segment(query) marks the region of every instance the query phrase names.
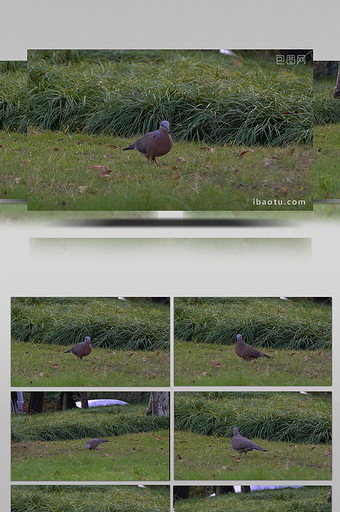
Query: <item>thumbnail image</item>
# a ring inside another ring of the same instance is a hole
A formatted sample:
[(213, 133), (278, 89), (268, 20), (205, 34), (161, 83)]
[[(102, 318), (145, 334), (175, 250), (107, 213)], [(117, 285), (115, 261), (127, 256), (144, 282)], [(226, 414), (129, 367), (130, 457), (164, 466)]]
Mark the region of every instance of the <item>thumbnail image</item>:
[(11, 430), (11, 473), (12, 481), (32, 480), (81, 481), (87, 480), (102, 481), (169, 480), (169, 392), (156, 392), (52, 391), (18, 391), (11, 393), (11, 409), (12, 413)]
[(280, 296), (282, 297), (205, 297), (175, 298), (174, 315), (175, 359), (175, 384), (181, 386), (247, 386), (332, 385), (332, 299), (328, 297), (313, 297), (305, 298)]
[(170, 363), (170, 309), (168, 297), (137, 298), (133, 297), (100, 298), (78, 297), (12, 297), (11, 322), (11, 374), (13, 386), (158, 386), (169, 385)]

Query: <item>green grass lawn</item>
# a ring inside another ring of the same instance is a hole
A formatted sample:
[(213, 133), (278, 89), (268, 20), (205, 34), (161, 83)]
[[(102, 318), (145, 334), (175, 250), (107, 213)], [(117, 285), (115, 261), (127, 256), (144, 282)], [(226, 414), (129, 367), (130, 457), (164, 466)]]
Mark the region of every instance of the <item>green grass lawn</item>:
[(327, 502), (327, 496), (330, 490), (329, 486), (306, 486), (303, 488), (296, 488), (272, 489), (256, 491), (249, 493), (244, 493), (226, 494), (208, 498), (204, 496), (181, 500), (175, 500), (175, 512), (223, 512), (231, 510), (234, 512), (271, 512), (275, 510), (277, 512), (307, 512), (331, 512), (332, 504)]
[(53, 512), (106, 512), (127, 512), (127, 510), (134, 510), (134, 512), (164, 512), (169, 510), (170, 504), (169, 487), (152, 485), (145, 488), (140, 488), (136, 486), (123, 486), (119, 485), (109, 486), (51, 486), (18, 486), (14, 485), (11, 489), (11, 512)]
[(86, 450), (86, 439), (76, 439), (60, 441), (24, 441), (12, 443), (11, 454), (11, 481), (30, 480), (95, 480), (99, 481), (114, 480), (169, 480), (169, 431), (162, 431), (134, 433), (111, 437), (106, 437), (109, 441), (95, 450)]
[[(12, 448), (11, 455), (12, 480), (167, 480), (169, 476), (169, 417), (146, 415), (148, 396), (146, 395), (143, 402), (134, 403), (132, 396), (127, 395), (128, 406), (91, 407), (87, 409), (56, 410), (39, 413), (12, 416), (11, 429)], [(86, 441), (95, 438), (103, 438), (110, 442), (101, 444), (96, 450), (86, 450)]]
[(322, 126), (316, 126), (314, 129), (314, 162), (313, 166), (314, 174), (314, 199), (340, 199), (340, 122), (335, 124), (329, 124)]
[(313, 103), (314, 115), (314, 132), (313, 136), (314, 158), (313, 172), (314, 176), (314, 199), (340, 199), (340, 100), (332, 98), (336, 80), (336, 72), (334, 75), (327, 77), (321, 77), (314, 79), (313, 93), (314, 97)]
[(330, 445), (315, 445), (268, 441), (261, 439), (251, 439), (257, 444), (268, 450), (267, 452), (253, 451), (243, 455), (238, 460), (238, 455), (230, 446), (231, 438), (216, 437), (196, 434), (191, 432), (175, 431), (175, 480), (230, 480), (234, 481), (241, 480), (330, 480), (332, 476), (331, 449)]
[(22, 133), (0, 131), (0, 199), (27, 199), (28, 195), (27, 180), (31, 173), (30, 168), (30, 157), (27, 142), (27, 135)]
[(85, 386), (169, 386), (169, 368), (170, 360), (169, 351), (162, 350), (146, 351), (135, 351), (113, 350), (102, 348), (97, 348), (86, 358), (79, 360), (72, 354), (64, 354), (65, 348), (58, 345), (35, 344), (28, 342), (20, 342), (12, 341), (11, 350), (12, 363), (11, 368), (11, 379), (12, 386), (68, 386), (72, 387)]
[[(203, 143), (178, 141), (170, 153), (159, 160), (157, 165), (151, 164), (138, 151), (123, 152), (119, 149), (135, 140), (135, 136), (125, 139), (104, 135), (67, 134), (47, 131), (30, 133), (27, 141), (17, 142), (10, 139), (2, 150), (7, 155), (3, 160), (0, 185), (0, 197), (18, 197), (20, 187), (26, 186), (23, 197), (28, 197), (30, 210), (133, 210), (141, 211), (164, 210), (271, 210), (277, 209), (302, 210), (312, 209), (312, 151), (309, 147), (292, 145), (281, 148), (261, 147), (246, 148), (229, 145), (207, 145)], [(264, 200), (282, 200), (282, 206), (253, 205), (253, 198)], [(18, 148), (28, 153), (23, 162), (18, 156)], [(294, 200), (304, 200), (306, 205), (288, 204)], [(105, 168), (111, 171), (105, 178), (99, 175)], [(19, 186), (15, 178), (20, 178)]]
[(228, 346), (216, 343), (212, 344), (182, 341), (175, 341), (175, 385), (182, 386), (196, 385), (201, 386), (246, 386), (251, 385), (260, 386), (265, 385), (276, 386), (299, 385), (332, 385), (332, 356), (329, 350), (302, 350), (296, 351), (292, 350), (268, 349), (263, 351), (272, 357), (272, 359), (262, 358), (248, 362), (235, 355), (234, 346)]

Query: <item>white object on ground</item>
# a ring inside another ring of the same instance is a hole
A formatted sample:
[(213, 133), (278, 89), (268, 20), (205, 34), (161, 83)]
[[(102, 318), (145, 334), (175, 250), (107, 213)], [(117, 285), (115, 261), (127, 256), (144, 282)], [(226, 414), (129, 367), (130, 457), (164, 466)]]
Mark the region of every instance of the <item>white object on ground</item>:
[[(128, 403), (120, 400), (112, 399), (99, 399), (95, 400), (88, 400), (88, 403), (89, 407), (107, 406), (118, 405), (129, 405)], [(81, 401), (77, 401), (75, 405), (79, 408), (81, 408)]]

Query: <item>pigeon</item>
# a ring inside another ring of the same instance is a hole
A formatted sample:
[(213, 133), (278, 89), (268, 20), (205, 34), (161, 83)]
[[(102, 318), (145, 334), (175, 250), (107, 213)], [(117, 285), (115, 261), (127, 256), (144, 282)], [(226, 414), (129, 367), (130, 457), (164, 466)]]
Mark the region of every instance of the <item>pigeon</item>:
[(147, 159), (155, 162), (155, 157), (159, 157), (165, 155), (172, 149), (173, 143), (172, 139), (169, 133), (170, 126), (168, 121), (163, 120), (160, 124), (160, 126), (158, 130), (145, 134), (134, 143), (127, 147), (122, 150), (131, 150), (135, 149), (144, 155)]
[(70, 353), (70, 352), (77, 356), (77, 358), (83, 359), (81, 358), (88, 355), (91, 353), (92, 349), (90, 342), (90, 337), (86, 336), (83, 342), (79, 343), (75, 345), (70, 349), (64, 352), (65, 353)]
[(104, 440), (101, 438), (95, 438), (97, 439), (92, 439), (87, 442), (86, 444), (86, 448), (89, 449), (93, 449), (97, 448), (100, 444), (105, 442), (109, 442), (108, 440)]
[(263, 357), (270, 358), (272, 358), (272, 356), (267, 355), (248, 344), (243, 341), (242, 336), (241, 334), (237, 334), (237, 342), (235, 347), (235, 351), (238, 356), (241, 357), (247, 361), (251, 361), (251, 360)]
[(235, 427), (233, 430), (233, 438), (231, 442), (231, 447), (235, 450), (241, 455), (242, 453), (246, 453), (253, 450), (266, 451), (268, 451), (260, 447), (248, 439), (244, 437), (239, 434), (239, 429)]

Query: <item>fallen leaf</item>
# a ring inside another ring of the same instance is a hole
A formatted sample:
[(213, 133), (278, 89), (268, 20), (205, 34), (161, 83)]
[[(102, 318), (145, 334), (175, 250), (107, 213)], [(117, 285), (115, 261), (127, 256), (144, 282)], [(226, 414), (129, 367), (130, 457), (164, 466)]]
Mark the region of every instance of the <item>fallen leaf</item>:
[(177, 163), (182, 163), (186, 161), (184, 158), (180, 157), (177, 159)]
[(213, 152), (215, 151), (213, 147), (200, 147), (199, 149), (203, 151), (207, 151), (211, 153), (215, 153)]
[(173, 180), (178, 180), (180, 178), (180, 174), (176, 173), (174, 173), (173, 176)]
[(81, 194), (85, 193), (88, 187), (89, 186), (79, 186), (78, 189), (77, 189), (80, 194)]
[(245, 154), (250, 152), (254, 153), (254, 151), (252, 150), (245, 150), (241, 152), (239, 156), (240, 157), (244, 156)]
[(15, 183), (18, 184), (19, 184), (22, 178), (20, 177), (16, 178), (15, 179)]
[(102, 171), (99, 175), (101, 177), (108, 177), (112, 172), (112, 170), (108, 169), (106, 169)]
[(116, 149), (117, 148), (119, 147), (117, 146), (112, 144), (108, 144), (107, 147)]
[(202, 376), (206, 376), (208, 372), (202, 372)]
[(178, 453), (176, 458), (179, 460), (183, 460), (181, 455), (179, 454)]

